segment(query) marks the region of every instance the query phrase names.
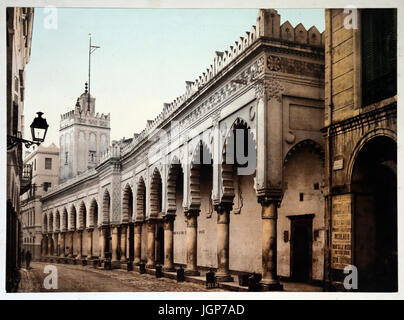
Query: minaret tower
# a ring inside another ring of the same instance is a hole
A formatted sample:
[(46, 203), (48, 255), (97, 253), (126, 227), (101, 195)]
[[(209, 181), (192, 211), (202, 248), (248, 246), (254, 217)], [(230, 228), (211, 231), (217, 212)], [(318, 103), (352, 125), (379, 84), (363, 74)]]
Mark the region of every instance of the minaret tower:
[(95, 113), (95, 98), (90, 95), (90, 87), (89, 85), (91, 72), (91, 53), (99, 47), (91, 45), (91, 37), (90, 35), (89, 48), (89, 82), (85, 84), (85, 91), (77, 99), (74, 109), (66, 113), (61, 115), (59, 134), (60, 139), (59, 176), (59, 183), (62, 183), (96, 166), (100, 158), (100, 155), (110, 146), (110, 114), (103, 114)]

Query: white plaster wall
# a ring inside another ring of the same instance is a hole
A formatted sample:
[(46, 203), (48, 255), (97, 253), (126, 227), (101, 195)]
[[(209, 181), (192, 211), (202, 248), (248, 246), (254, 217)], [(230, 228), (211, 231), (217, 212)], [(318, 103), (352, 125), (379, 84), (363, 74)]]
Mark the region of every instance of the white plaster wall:
[(173, 248), (174, 252), (174, 263), (185, 264), (187, 263), (187, 254), (186, 231), (187, 226), (186, 219), (184, 214), (183, 203), (183, 195), (177, 189), (176, 201), (176, 205), (177, 209), (176, 213), (176, 217), (174, 221), (174, 236), (173, 234), (174, 242)]
[(197, 265), (207, 267), (217, 267), (217, 215), (214, 210), (211, 198), (212, 182), (212, 178), (210, 174), (202, 169), (200, 190), (201, 192), (201, 201), (200, 214), (198, 218), (197, 250)]
[[(278, 210), (277, 239), (278, 250), (277, 261), (278, 275), (288, 277), (290, 277), (290, 242), (284, 242), (283, 235), (285, 230), (289, 230), (289, 239), (291, 234), (291, 221), (286, 217), (290, 215), (314, 214), (312, 230), (320, 230), (318, 239), (316, 241), (313, 235), (312, 258), (312, 278), (318, 280), (323, 280), (324, 254), (324, 198), (321, 192), (324, 178), (322, 161), (319, 155), (306, 150), (302, 150), (291, 158), (287, 163), (284, 170), (285, 180), (287, 185), (280, 208)], [(299, 193), (304, 193), (304, 201), (299, 201)], [(314, 190), (314, 183), (319, 183), (320, 187), (319, 190)]]
[[(239, 176), (243, 205), (239, 214), (231, 213), (230, 218), (229, 266), (230, 270), (253, 272), (262, 272), (262, 233), (261, 210), (261, 205), (257, 202), (257, 198), (254, 186), (254, 181), (253, 176)], [(237, 183), (237, 178), (234, 182)]]

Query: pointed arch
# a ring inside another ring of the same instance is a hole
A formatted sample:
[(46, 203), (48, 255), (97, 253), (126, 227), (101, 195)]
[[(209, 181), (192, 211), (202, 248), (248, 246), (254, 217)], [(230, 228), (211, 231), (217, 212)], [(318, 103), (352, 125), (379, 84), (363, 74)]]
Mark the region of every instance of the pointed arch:
[(155, 168), (151, 179), (150, 188), (150, 217), (157, 217), (160, 213), (162, 209), (162, 180), (160, 172), (157, 168)]
[(87, 212), (86, 207), (84, 201), (81, 201), (80, 205), (79, 206), (79, 213), (78, 226), (78, 230), (84, 230), (86, 227), (86, 220)]
[(200, 182), (201, 166), (208, 165), (212, 165), (213, 159), (211, 152), (209, 148), (204, 141), (200, 140), (197, 144), (193, 152), (190, 169), (190, 187), (189, 185), (190, 198), (189, 209), (194, 209), (199, 210), (201, 202), (200, 189)]
[[(234, 175), (243, 174), (241, 175), (250, 175), (255, 173), (257, 160), (256, 157), (256, 142), (253, 134), (247, 122), (241, 117), (236, 118), (228, 132), (225, 139), (222, 150), (222, 163), (221, 168), (222, 188), (221, 203), (232, 204), (235, 196), (235, 192), (233, 183)], [(237, 150), (238, 146), (240, 146), (238, 139), (241, 139), (243, 152), (242, 153)], [(237, 167), (237, 172), (234, 171)], [(242, 174), (241, 169), (244, 170)], [(239, 130), (242, 130), (241, 134)]]
[(44, 213), (43, 218), (43, 222), (42, 227), (43, 233), (47, 233), (48, 231), (48, 224), (47, 213)]
[(50, 212), (48, 222), (48, 232), (51, 233), (53, 232), (53, 227), (54, 221), (53, 216), (53, 212)]
[(55, 232), (59, 232), (60, 230), (61, 225), (59, 224), (61, 223), (60, 214), (59, 210), (56, 210), (55, 217)]
[(92, 226), (93, 228), (97, 227), (98, 221), (98, 204), (95, 198), (93, 198), (90, 205), (89, 214), (89, 225), (90, 229)]
[(144, 219), (146, 212), (146, 186), (143, 177), (140, 177), (137, 185), (136, 204), (136, 218), (139, 219)]
[(76, 208), (73, 203), (70, 208), (69, 219), (69, 231), (75, 231), (76, 229)]
[(111, 201), (110, 194), (108, 190), (109, 189), (105, 189), (103, 196), (103, 211), (102, 220), (102, 224), (108, 224), (109, 222), (110, 213)]
[(68, 213), (66, 207), (64, 207), (62, 212), (61, 221), (61, 230), (62, 232), (66, 232), (68, 228)]
[(133, 212), (133, 194), (131, 186), (127, 183), (124, 189), (122, 203), (122, 222), (126, 223), (132, 220)]
[(309, 139), (305, 139), (295, 144), (287, 153), (284, 159), (283, 165), (285, 168), (285, 166), (290, 159), (296, 154), (302, 151), (303, 150), (310, 150), (310, 151), (319, 155), (324, 165), (324, 156), (325, 156), (323, 147), (317, 142), (313, 140)]
[(175, 214), (176, 210), (177, 210), (176, 203), (177, 181), (178, 178), (183, 169), (181, 165), (181, 162), (175, 155), (169, 167), (167, 179), (166, 197), (167, 199), (167, 207), (166, 214)]

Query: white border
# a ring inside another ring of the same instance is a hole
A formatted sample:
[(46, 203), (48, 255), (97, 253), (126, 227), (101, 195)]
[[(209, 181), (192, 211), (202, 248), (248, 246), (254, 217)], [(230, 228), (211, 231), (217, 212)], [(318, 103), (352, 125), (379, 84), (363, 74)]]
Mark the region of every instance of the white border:
[[(368, 1), (362, 0), (351, 1), (329, 0), (320, 2), (313, 0), (309, 1), (289, 0), (287, 6), (284, 0), (265, 1), (261, 0), (224, 0), (220, 1), (214, 0), (195, 1), (179, 0), (140, 0), (135, 2), (128, 0), (88, 0), (84, 2), (80, 0), (67, 1), (63, 0), (3, 0), (0, 5), (0, 70), (4, 70), (0, 74), (0, 108), (1, 112), (0, 119), (0, 135), (1, 139), (0, 152), (0, 216), (0, 298), (6, 300), (20, 299), (57, 300), (97, 299), (102, 300), (130, 299), (137, 300), (205, 300), (209, 299), (232, 300), (280, 300), (287, 299), (291, 300), (310, 299), (326, 300), (403, 299), (404, 283), (404, 262), (403, 255), (404, 247), (403, 243), (404, 227), (402, 216), (402, 202), (400, 198), (403, 180), (401, 174), (401, 161), (403, 154), (401, 131), (404, 126), (404, 121), (401, 116), (401, 108), (397, 107), (398, 131), (398, 213), (399, 293), (364, 293), (296, 292), (202, 292), (193, 293), (185, 292), (150, 292), (118, 293), (114, 292), (96, 293), (5, 293), (6, 209), (6, 180), (6, 73), (6, 7), (43, 7), (51, 5), (56, 7), (109, 8), (119, 7), (128, 8), (268, 8), (340, 8), (351, 5), (361, 8), (377, 7), (381, 8), (392, 7), (398, 7), (398, 75), (403, 74), (404, 64), (402, 60), (403, 52), (401, 45), (402, 36), (399, 30), (404, 30), (404, 19), (401, 19), (401, 11), (404, 7), (401, 0)], [(401, 79), (399, 75), (398, 80), (398, 107), (401, 103), (400, 88)]]

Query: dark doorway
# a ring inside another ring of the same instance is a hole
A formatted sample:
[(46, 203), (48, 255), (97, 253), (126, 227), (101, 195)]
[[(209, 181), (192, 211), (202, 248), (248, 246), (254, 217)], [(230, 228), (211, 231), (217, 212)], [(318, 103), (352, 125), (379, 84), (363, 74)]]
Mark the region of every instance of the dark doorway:
[(358, 291), (377, 292), (392, 292), (398, 290), (397, 261), (397, 182), (396, 167), (397, 147), (395, 142), (387, 137), (377, 137), (368, 142), (362, 149), (356, 159), (352, 175), (351, 190), (355, 195), (354, 218), (354, 264), (357, 268), (358, 274)]
[(314, 216), (312, 213), (307, 215), (291, 216), (287, 217), (291, 220), (291, 237), (290, 241), (291, 249), (291, 278), (295, 281), (302, 282), (306, 282), (311, 279), (312, 269), (312, 220)]

